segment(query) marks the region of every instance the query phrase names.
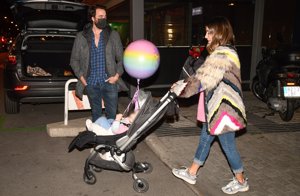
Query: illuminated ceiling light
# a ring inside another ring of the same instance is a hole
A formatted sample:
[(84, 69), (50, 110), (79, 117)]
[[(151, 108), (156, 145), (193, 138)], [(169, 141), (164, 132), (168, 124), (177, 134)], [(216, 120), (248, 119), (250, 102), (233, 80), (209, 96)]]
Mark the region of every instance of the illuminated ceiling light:
[(173, 29), (167, 29), (167, 31), (169, 34), (173, 33)]
[(201, 15), (203, 14), (203, 7), (199, 6), (201, 7), (196, 7), (192, 9), (192, 16)]
[(232, 2), (227, 5), (229, 6), (234, 6), (236, 5)]

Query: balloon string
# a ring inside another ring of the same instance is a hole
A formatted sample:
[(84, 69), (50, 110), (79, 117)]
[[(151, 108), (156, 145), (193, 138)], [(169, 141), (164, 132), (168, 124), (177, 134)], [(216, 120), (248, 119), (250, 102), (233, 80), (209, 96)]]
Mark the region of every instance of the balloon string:
[(134, 104), (135, 107), (134, 110), (140, 109), (139, 103), (138, 101), (139, 89), (140, 89), (139, 87), (140, 83), (140, 79), (137, 79), (137, 85), (136, 90), (132, 99), (130, 103), (127, 107), (125, 111), (124, 112), (125, 115), (128, 111), (131, 104)]
[(135, 110), (140, 109), (139, 102), (138, 101), (139, 87), (140, 83), (140, 79), (137, 79), (137, 86), (135, 94), (134, 101), (133, 99), (135, 106)]

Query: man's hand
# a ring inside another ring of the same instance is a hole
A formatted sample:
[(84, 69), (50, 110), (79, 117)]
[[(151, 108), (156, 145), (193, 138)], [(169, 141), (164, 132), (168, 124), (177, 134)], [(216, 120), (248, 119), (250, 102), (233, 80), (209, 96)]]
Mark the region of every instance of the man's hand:
[(105, 81), (110, 83), (112, 84), (114, 84), (118, 81), (119, 77), (119, 74), (118, 73), (114, 76), (110, 77)]
[(86, 86), (87, 86), (87, 83), (84, 77), (82, 76), (79, 78), (83, 85)]

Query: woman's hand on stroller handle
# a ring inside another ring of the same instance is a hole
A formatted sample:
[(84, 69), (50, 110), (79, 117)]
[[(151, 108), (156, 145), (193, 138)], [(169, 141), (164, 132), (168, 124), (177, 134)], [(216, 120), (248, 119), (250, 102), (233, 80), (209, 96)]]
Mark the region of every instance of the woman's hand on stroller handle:
[(173, 92), (178, 96), (179, 96), (186, 86), (187, 84), (188, 83), (183, 80), (178, 80), (180, 81), (175, 82), (171, 87), (170, 91)]

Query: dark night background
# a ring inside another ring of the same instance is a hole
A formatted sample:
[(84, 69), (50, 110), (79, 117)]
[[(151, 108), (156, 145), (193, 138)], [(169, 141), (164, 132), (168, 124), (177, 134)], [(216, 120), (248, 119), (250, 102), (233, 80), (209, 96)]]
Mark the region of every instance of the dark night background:
[[(0, 15), (0, 36), (4, 35), (4, 36), (8, 38), (10, 37), (14, 37), (18, 32), (18, 27), (15, 26), (15, 22), (11, 12), (10, 7), (7, 2), (6, 0), (1, 0)], [(8, 18), (5, 18), (6, 17)], [(11, 23), (12, 22), (14, 23)]]

